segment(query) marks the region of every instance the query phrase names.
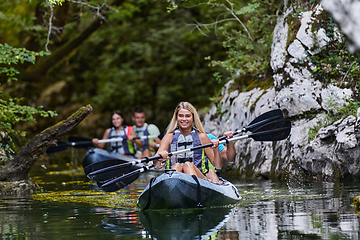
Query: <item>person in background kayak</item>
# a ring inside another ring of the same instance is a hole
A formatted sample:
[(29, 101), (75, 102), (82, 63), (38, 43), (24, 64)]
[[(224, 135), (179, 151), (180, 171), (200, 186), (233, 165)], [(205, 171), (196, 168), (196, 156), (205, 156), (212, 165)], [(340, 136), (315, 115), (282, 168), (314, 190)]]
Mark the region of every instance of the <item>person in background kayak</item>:
[[(138, 138), (132, 126), (128, 126), (120, 110), (115, 110), (111, 116), (111, 121), (112, 127), (105, 130), (104, 134), (102, 139), (121, 138), (121, 141), (111, 142), (109, 143), (109, 147), (108, 149), (110, 153), (115, 154), (120, 154), (124, 156), (130, 157), (134, 157), (135, 153), (135, 149), (134, 145), (135, 143), (137, 147), (142, 148), (143, 146), (142, 142)], [(94, 138), (92, 139), (94, 146), (100, 148), (104, 148), (106, 143), (99, 143), (99, 138)]]
[[(204, 131), (204, 130), (195, 107), (191, 104), (187, 102), (180, 102), (175, 110), (171, 121), (168, 127), (167, 132), (161, 141), (161, 143), (156, 155), (161, 155), (162, 159), (153, 161), (156, 169), (161, 169), (165, 164), (168, 169), (173, 169), (179, 172), (183, 172), (205, 180), (209, 180), (205, 175), (208, 171), (208, 160), (218, 169), (221, 169), (223, 163), (218, 146), (219, 140), (215, 139), (211, 141)], [(178, 151), (187, 148), (195, 147), (201, 145), (208, 144), (213, 143), (212, 148), (199, 149), (177, 155), (174, 155), (169, 158), (167, 149), (171, 152)], [(215, 183), (219, 183), (219, 178), (215, 179), (210, 179)]]
[[(234, 162), (235, 160), (236, 155), (236, 151), (234, 146), (234, 142), (229, 142), (226, 146), (222, 144), (219, 144), (219, 150), (221, 155), (223, 159), (229, 162)], [(226, 131), (224, 134), (225, 137), (226, 135), (228, 140), (234, 136), (234, 132), (230, 131)], [(207, 133), (207, 136), (211, 139), (209, 140), (217, 139), (213, 134), (209, 133)]]
[[(132, 120), (135, 124), (133, 127), (138, 137), (149, 136), (158, 136), (160, 135), (160, 131), (158, 127), (156, 125), (152, 124), (148, 124), (145, 122), (146, 118), (144, 110), (140, 108), (136, 108), (133, 112), (132, 116)], [(156, 138), (150, 138), (140, 139), (143, 144), (143, 148), (138, 148), (136, 147), (135, 157), (138, 158), (143, 158), (153, 156), (157, 148), (157, 144), (160, 144), (161, 141), (159, 137)]]
[[(229, 162), (231, 162), (235, 161), (236, 153), (235, 147), (234, 146), (234, 142), (229, 142), (226, 146), (222, 144), (219, 144), (219, 150), (221, 155), (223, 159)], [(210, 162), (208, 171), (206, 175), (209, 179), (214, 179), (218, 178), (218, 169), (216, 169)], [(233, 137), (234, 136), (234, 132), (230, 131), (226, 131), (224, 134), (228, 139)], [(210, 140), (217, 139), (213, 134), (209, 133), (207, 133), (207, 137), (208, 136)]]

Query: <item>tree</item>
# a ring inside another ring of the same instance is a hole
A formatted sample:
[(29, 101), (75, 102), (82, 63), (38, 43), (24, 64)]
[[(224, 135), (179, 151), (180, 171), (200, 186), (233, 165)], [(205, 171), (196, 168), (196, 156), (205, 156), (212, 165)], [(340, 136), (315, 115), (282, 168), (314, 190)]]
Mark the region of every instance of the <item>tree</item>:
[[(211, 102), (210, 98), (218, 93), (223, 82), (218, 82), (213, 75), (214, 69), (221, 72), (220, 68), (209, 69), (205, 56), (212, 55), (214, 59), (222, 59), (225, 55), (220, 42), (215, 35), (204, 37), (198, 32), (189, 32), (192, 28), (186, 24), (191, 23), (193, 18), (204, 14), (203, 9), (183, 9), (171, 14), (166, 12), (167, 3), (160, 1), (116, 1), (112, 2), (101, 17), (81, 6), (74, 1), (64, 2), (62, 7), (54, 7), (52, 13), (61, 24), (56, 27), (62, 31), (52, 33), (53, 39), (48, 46), (52, 54), (42, 59), (32, 66), (23, 66), (20, 77), (22, 84), (11, 86), (7, 90), (24, 97), (29, 105), (43, 105), (45, 109), (55, 109), (59, 114), (58, 118), (63, 118), (77, 107), (85, 103), (91, 103), (96, 111), (91, 116), (98, 118), (85, 131), (90, 135), (96, 135), (94, 129), (108, 127), (107, 116), (113, 109), (120, 108), (128, 117), (134, 107), (141, 106), (146, 109), (149, 121), (154, 122), (164, 129), (168, 122), (173, 108), (179, 101), (187, 100), (199, 107), (207, 106)], [(36, 17), (29, 29), (36, 29), (23, 38), (29, 39), (22, 43), (32, 49), (39, 49), (39, 46), (44, 46), (44, 42), (36, 39), (44, 39), (48, 32), (43, 26), (49, 26), (49, 20), (43, 21), (51, 12), (44, 1), (37, 0), (31, 5)], [(30, 131), (37, 132), (43, 128), (43, 121), (39, 121)], [(48, 13), (44, 19), (38, 12)], [(6, 39), (8, 35), (4, 35), (0, 38)], [(53, 119), (50, 123), (55, 123), (57, 119)], [(81, 17), (74, 18), (74, 14)]]
[[(20, 105), (21, 99), (16, 97), (12, 97), (0, 89), (0, 138), (1, 136), (0, 149), (2, 150), (0, 164), (3, 164), (7, 161), (13, 158), (14, 151), (13, 147), (14, 147), (12, 140), (14, 135), (19, 134), (25, 138), (26, 132), (24, 131), (18, 131), (14, 129), (14, 124), (21, 122), (28, 122), (35, 121), (34, 115), (38, 114), (43, 117), (56, 116), (56, 112), (43, 110), (41, 106), (37, 108), (25, 105)], [(42, 52), (38, 53), (21, 48), (14, 48), (6, 44), (0, 44), (0, 69), (0, 74), (3, 74), (7, 76), (7, 83), (11, 84), (18, 79), (14, 76), (19, 73), (13, 66), (19, 63), (29, 62), (34, 63), (37, 56), (42, 56), (46, 53)]]
[(86, 117), (92, 112), (92, 107), (89, 105), (79, 109), (79, 110), (66, 119), (53, 126), (46, 129), (30, 140), (19, 152), (12, 161), (0, 166), (0, 194), (10, 194), (19, 193), (17, 194), (32, 193), (38, 191), (36, 184), (29, 180), (28, 174), (32, 166), (39, 157), (40, 155), (44, 154), (47, 149), (66, 133), (76, 126)]

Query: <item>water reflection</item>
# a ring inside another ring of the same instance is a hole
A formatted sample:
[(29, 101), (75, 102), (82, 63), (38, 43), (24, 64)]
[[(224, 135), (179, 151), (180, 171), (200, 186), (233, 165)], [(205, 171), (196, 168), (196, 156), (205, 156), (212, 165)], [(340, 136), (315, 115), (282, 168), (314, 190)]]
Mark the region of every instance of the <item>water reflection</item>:
[(140, 178), (128, 187), (116, 193), (111, 194), (103, 192), (84, 176), (79, 167), (73, 169), (74, 164), (65, 164), (58, 161), (51, 164), (45, 164), (46, 168), (39, 166), (38, 170), (32, 174), (32, 179), (44, 188), (44, 192), (27, 197), (0, 196), (0, 239), (71, 239), (75, 238), (98, 239), (110, 239), (119, 238), (123, 240), (132, 239), (312, 239), (360, 239), (359, 210), (351, 207), (354, 198), (360, 193), (360, 182), (325, 183), (321, 182), (302, 184), (279, 182), (264, 182), (238, 183), (232, 179), (243, 198), (237, 204), (220, 208), (206, 209), (197, 209), (177, 211), (155, 211), (139, 212), (136, 206), (137, 198), (153, 176), (162, 173), (154, 172), (148, 172), (141, 174)]
[[(210, 209), (197, 209), (162, 211), (157, 211), (127, 212), (114, 210), (114, 211), (109, 218), (103, 220), (99, 227), (102, 232), (112, 233), (115, 236), (141, 235), (144, 237), (150, 237), (154, 239), (165, 240), (170, 239), (177, 240), (200, 239), (217, 239), (220, 229), (230, 217), (232, 210), (231, 208), (214, 208)], [(226, 234), (222, 234), (224, 238)]]
[(224, 224), (228, 220), (231, 209), (225, 208), (212, 208), (214, 209), (193, 210), (177, 212), (157, 211), (144, 211), (140, 213), (140, 221), (145, 230), (152, 236), (159, 240), (164, 239), (174, 239), (178, 240), (197, 239), (203, 239), (208, 237), (214, 239), (218, 235), (218, 231)]
[[(244, 197), (244, 201), (249, 203), (244, 206), (237, 206), (232, 210), (237, 212), (227, 222), (224, 226), (224, 232), (235, 229), (239, 234), (239, 239), (253, 239), (255, 235), (257, 239), (359, 239), (359, 219), (354, 208), (351, 207), (352, 199), (358, 194), (359, 188), (358, 184), (330, 183), (315, 183), (301, 188), (288, 190), (280, 188), (281, 184), (261, 185), (264, 187), (262, 195), (266, 195), (266, 198), (257, 194), (256, 186), (253, 190), (247, 191)], [(258, 197), (262, 200), (253, 203), (249, 200)]]
[(101, 222), (99, 226), (100, 232), (105, 233), (109, 236), (116, 236), (120, 237), (131, 236), (141, 236), (143, 233), (143, 229), (139, 221), (138, 214), (136, 211), (113, 210), (112, 210), (110, 214), (105, 218)]

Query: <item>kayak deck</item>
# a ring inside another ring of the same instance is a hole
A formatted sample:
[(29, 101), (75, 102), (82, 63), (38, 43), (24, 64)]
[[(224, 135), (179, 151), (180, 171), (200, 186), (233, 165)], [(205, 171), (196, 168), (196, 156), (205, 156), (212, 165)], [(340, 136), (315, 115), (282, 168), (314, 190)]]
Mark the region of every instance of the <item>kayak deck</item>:
[(223, 184), (216, 184), (197, 178), (198, 182), (190, 175), (183, 173), (171, 171), (167, 171), (167, 172), (159, 176), (152, 181), (150, 183), (141, 194), (138, 199), (138, 206), (141, 210), (152, 209), (168, 209), (191, 208), (195, 208), (200, 206), (205, 207), (224, 205), (234, 203), (242, 198), (233, 184), (226, 180), (223, 180)]
[[(85, 168), (85, 167), (94, 163), (107, 160), (118, 160), (118, 164), (126, 163), (131, 162), (137, 159), (127, 157), (117, 154), (112, 154), (107, 151), (103, 149), (97, 148), (92, 148), (86, 152), (83, 158), (82, 163), (83, 167)], [(135, 169), (137, 169), (144, 166), (143, 164), (138, 164)], [(114, 161), (110, 164), (114, 165), (115, 163)]]

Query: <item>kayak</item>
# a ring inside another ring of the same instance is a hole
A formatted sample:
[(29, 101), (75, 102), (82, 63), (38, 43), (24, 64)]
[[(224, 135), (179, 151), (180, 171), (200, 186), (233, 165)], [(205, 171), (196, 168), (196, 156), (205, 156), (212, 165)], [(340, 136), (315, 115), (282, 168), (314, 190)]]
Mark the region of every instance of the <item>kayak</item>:
[[(132, 162), (137, 159), (133, 158), (127, 157), (117, 154), (112, 154), (107, 151), (103, 149), (97, 148), (93, 148), (89, 150), (85, 153), (85, 154), (82, 161), (82, 164), (84, 168), (87, 166), (96, 162), (104, 161), (104, 160), (117, 160), (116, 164), (120, 164), (125, 163)], [(140, 168), (144, 166), (143, 164), (137, 164), (137, 166), (133, 168), (135, 169), (133, 170)], [(110, 164), (115, 165), (114, 161)]]
[(150, 180), (150, 182), (138, 198), (138, 206), (141, 210), (152, 209), (175, 209), (186, 208), (207, 207), (231, 204), (241, 199), (241, 197), (236, 187), (230, 182), (221, 178), (222, 184), (216, 184), (194, 177), (190, 175), (172, 170), (167, 170), (166, 172), (157, 177)]

